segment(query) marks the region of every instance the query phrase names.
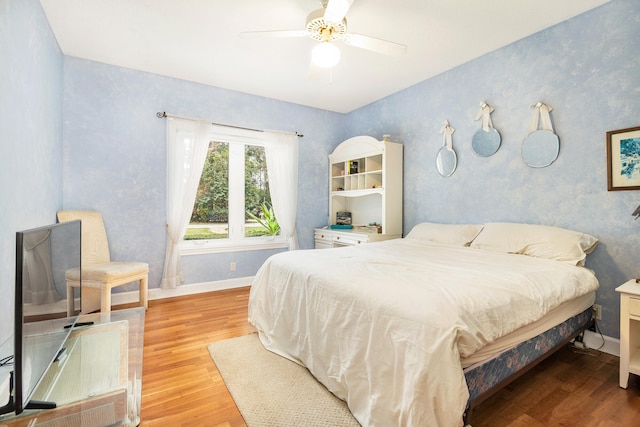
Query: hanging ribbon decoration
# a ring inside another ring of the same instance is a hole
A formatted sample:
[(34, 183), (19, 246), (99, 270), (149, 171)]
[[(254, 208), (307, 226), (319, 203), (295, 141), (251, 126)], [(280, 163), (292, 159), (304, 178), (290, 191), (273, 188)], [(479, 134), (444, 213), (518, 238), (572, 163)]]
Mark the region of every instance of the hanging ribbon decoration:
[(532, 120), (529, 132), (531, 133), (538, 130), (539, 123), (539, 119), (541, 120), (542, 130), (548, 130), (553, 132), (553, 129), (549, 113), (554, 109), (540, 102), (537, 103), (530, 106), (534, 109), (533, 113)]
[(452, 140), (452, 135), (455, 130), (456, 129), (452, 128), (447, 120), (445, 120), (441, 129), (439, 133), (444, 135), (443, 136), (443, 146), (446, 146), (448, 150), (453, 151)]
[(490, 128), (493, 128), (493, 126), (490, 115), (494, 110), (494, 109), (484, 102), (481, 102), (479, 111), (474, 119), (476, 121), (482, 118), (482, 129), (486, 132), (488, 132)]

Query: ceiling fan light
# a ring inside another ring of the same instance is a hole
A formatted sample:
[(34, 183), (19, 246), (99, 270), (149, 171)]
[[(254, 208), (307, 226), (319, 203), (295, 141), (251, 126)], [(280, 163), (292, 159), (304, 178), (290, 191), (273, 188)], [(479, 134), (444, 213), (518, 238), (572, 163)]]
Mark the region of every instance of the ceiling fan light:
[(322, 42), (313, 48), (312, 53), (312, 62), (316, 65), (323, 68), (330, 68), (334, 66), (339, 62), (340, 58), (340, 50), (333, 44), (329, 42)]

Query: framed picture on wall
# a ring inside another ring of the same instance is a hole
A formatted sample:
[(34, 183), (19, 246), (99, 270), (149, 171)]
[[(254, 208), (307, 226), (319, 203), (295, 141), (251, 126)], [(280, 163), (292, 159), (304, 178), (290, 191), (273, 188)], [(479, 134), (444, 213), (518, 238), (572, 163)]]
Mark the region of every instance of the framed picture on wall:
[(607, 165), (607, 182), (609, 191), (622, 190), (640, 190), (640, 127), (610, 131), (606, 133)]

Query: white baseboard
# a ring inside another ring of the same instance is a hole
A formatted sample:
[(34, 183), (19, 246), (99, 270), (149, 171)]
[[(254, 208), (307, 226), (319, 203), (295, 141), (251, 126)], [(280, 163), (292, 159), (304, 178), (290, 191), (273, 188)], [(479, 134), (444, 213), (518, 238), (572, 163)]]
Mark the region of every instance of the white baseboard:
[(620, 357), (620, 340), (618, 339), (607, 336), (604, 336), (599, 333), (594, 332), (587, 330), (584, 335), (584, 342), (589, 348), (598, 350), (616, 356)]
[[(253, 276), (241, 278), (193, 284), (183, 285), (173, 289), (162, 289), (158, 288), (148, 289), (148, 300), (155, 300), (167, 298), (222, 290), (250, 286), (253, 280)], [(55, 303), (39, 305), (25, 305), (25, 315), (30, 316), (51, 313), (63, 313), (67, 312), (66, 299)], [(128, 304), (139, 302), (139, 290), (134, 291), (116, 292), (112, 292), (112, 305)], [(79, 300), (75, 300), (76, 307), (79, 307)]]
[(67, 300), (64, 300), (53, 303), (43, 304), (39, 305), (27, 304), (24, 305), (24, 316), (34, 316), (43, 315), (51, 313), (67, 313)]
[[(149, 290), (149, 300), (153, 300), (201, 293), (250, 286), (253, 280), (253, 276), (240, 278), (224, 280), (218, 281), (184, 285), (178, 287), (174, 289), (165, 289), (155, 288)], [(118, 304), (138, 301), (138, 295), (137, 291), (112, 294), (112, 304)], [(116, 296), (120, 296), (121, 294), (123, 298), (130, 298), (130, 301), (122, 302), (116, 300)]]

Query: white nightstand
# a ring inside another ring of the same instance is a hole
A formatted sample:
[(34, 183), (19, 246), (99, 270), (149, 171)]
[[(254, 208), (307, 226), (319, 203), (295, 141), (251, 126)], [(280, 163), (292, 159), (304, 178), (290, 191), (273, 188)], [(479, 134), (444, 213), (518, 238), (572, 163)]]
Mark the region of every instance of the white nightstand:
[(621, 388), (627, 388), (628, 384), (629, 374), (640, 375), (640, 283), (636, 283), (636, 279), (632, 279), (615, 289), (620, 295), (620, 365), (619, 384)]

